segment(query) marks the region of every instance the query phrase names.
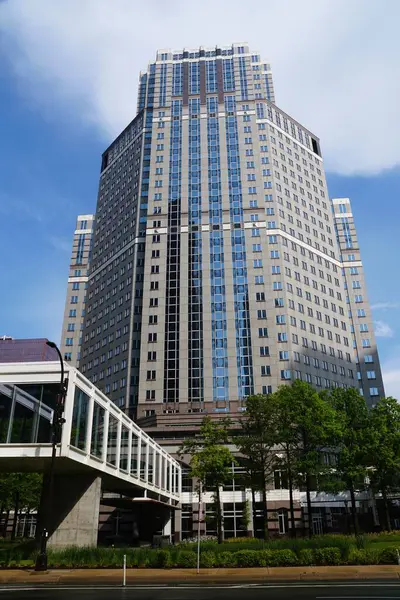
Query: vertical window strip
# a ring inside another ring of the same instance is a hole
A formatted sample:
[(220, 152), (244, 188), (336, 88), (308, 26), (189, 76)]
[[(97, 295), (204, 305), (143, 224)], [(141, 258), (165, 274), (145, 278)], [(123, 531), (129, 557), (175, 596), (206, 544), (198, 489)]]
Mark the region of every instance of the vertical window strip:
[(86, 234), (83, 234), (78, 236), (78, 245), (76, 257), (75, 264), (81, 264), (83, 261), (85, 242), (86, 238)]
[(159, 102), (159, 106), (163, 108), (166, 104), (166, 91), (167, 77), (167, 73), (168, 65), (166, 64), (162, 64), (160, 70), (160, 85)]
[(155, 83), (156, 65), (151, 63), (150, 68), (150, 74), (148, 80), (147, 108), (148, 107), (152, 108), (154, 105), (154, 95)]
[(180, 349), (179, 342), (180, 324), (179, 320), (180, 298), (180, 258), (181, 236), (181, 204), (182, 150), (182, 100), (173, 100), (171, 110), (172, 115), (170, 149), (168, 204), (167, 262), (166, 286), (165, 325), (164, 382), (164, 402), (179, 402), (179, 354)]
[(207, 93), (215, 93), (217, 90), (217, 80), (216, 61), (206, 61), (206, 89)]
[[(233, 229), (231, 235), (235, 320), (237, 368), (238, 396), (241, 400), (254, 393), (254, 385), (251, 340), (251, 333), (249, 303), (249, 294), (246, 263), (245, 229)], [(228, 170), (230, 213), (231, 223), (243, 223), (243, 202), (241, 185), (240, 162), (239, 143), (235, 100), (235, 96), (226, 96), (225, 101), (225, 114), (233, 116), (226, 116), (226, 135)]]
[[(211, 313), (212, 325), (211, 329), (212, 345), (213, 393), (213, 401), (229, 399), (228, 356), (227, 349), (227, 329), (226, 296), (224, 268), (224, 244), (223, 235), (220, 151), (219, 124), (217, 116), (210, 116), (218, 114), (218, 99), (210, 96), (207, 100), (208, 117), (207, 122), (208, 168), (209, 218), (211, 224), (210, 241), (210, 268), (211, 290)], [(214, 230), (213, 225), (218, 225), (218, 229)]]
[(238, 58), (239, 64), (239, 74), (240, 78), (241, 96), (242, 100), (247, 100), (248, 98), (247, 72), (246, 65), (246, 61), (244, 57), (240, 57)]
[(180, 63), (173, 63), (172, 90), (172, 96), (182, 96), (183, 90), (183, 65), (180, 61)]
[(200, 94), (200, 66), (198, 62), (190, 62), (189, 65), (189, 94)]
[(227, 60), (223, 60), (223, 67), (224, 89), (225, 92), (233, 92), (235, 89), (234, 73), (233, 64), (233, 59), (229, 59)]
[(189, 214), (188, 255), (188, 280), (189, 284), (188, 313), (188, 347), (189, 351), (188, 362), (188, 401), (204, 401), (203, 345), (202, 265), (201, 202), (201, 156), (200, 119), (192, 116), (200, 116), (200, 99), (194, 98), (189, 100), (189, 183), (188, 206)]

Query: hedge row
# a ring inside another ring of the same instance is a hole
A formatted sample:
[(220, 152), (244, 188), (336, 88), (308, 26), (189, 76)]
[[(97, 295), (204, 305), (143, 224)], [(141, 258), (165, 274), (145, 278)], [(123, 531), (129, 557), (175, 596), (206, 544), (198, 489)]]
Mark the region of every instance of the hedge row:
[[(227, 568), (232, 567), (246, 568), (257, 567), (278, 567), (321, 565), (331, 566), (345, 564), (355, 565), (378, 564), (398, 564), (398, 557), (396, 549), (386, 549), (379, 551), (360, 550), (355, 548), (351, 550), (347, 560), (343, 560), (339, 548), (322, 548), (320, 549), (303, 549), (297, 555), (290, 549), (273, 551), (269, 550), (240, 550), (236, 552), (224, 552), (217, 554), (211, 551), (206, 551), (200, 554), (200, 566), (204, 568), (223, 567)], [(177, 567), (193, 569), (196, 565), (197, 557), (195, 553), (190, 551), (181, 551), (175, 564), (173, 562), (169, 551), (162, 550), (158, 552), (158, 565), (147, 565), (168, 568)]]
[[(280, 550), (241, 550), (234, 552), (226, 552), (216, 553), (209, 550), (201, 552), (200, 559), (200, 568), (207, 568), (220, 567), (224, 568), (277, 567), (321, 565), (340, 565), (397, 564), (398, 560), (397, 550), (393, 548), (387, 548), (380, 551), (352, 548), (345, 560), (339, 548), (301, 549), (297, 554), (290, 549)], [(197, 554), (191, 550), (165, 549), (161, 550), (141, 549), (121, 549), (71, 548), (63, 551), (53, 551), (49, 553), (49, 567), (77, 568), (93, 567), (112, 567), (117, 568), (122, 566), (124, 553), (127, 557), (127, 567), (132, 568), (195, 568), (197, 564)], [(8, 561), (3, 567), (33, 566), (33, 556), (30, 560)]]

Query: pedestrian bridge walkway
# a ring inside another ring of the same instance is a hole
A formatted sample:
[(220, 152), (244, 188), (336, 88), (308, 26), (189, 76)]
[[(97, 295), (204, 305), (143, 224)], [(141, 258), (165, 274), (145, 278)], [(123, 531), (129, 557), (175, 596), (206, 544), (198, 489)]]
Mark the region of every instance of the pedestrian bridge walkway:
[[(65, 375), (68, 381), (64, 413), (65, 423), (62, 428), (61, 441), (57, 448), (56, 472), (74, 474), (96, 473), (102, 480), (102, 488), (136, 498), (141, 497), (165, 503), (172, 507), (179, 502), (181, 490), (181, 469), (179, 463), (143, 431), (75, 368), (65, 365)], [(45, 472), (49, 467), (52, 453), (51, 438), (51, 426), (60, 379), (60, 366), (58, 362), (33, 362), (29, 363), (0, 363), (0, 471), (30, 471)]]

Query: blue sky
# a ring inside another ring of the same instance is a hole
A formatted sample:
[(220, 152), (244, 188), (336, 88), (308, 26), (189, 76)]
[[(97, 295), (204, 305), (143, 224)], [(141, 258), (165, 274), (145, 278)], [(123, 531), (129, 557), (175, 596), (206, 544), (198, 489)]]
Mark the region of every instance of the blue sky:
[(400, 80), (398, 73), (400, 4), (395, 0), (254, 0), (250, 7), (258, 13), (256, 21), (246, 14), (242, 0), (230, 0), (230, 13), (211, 0), (204, 0), (196, 6), (183, 0), (155, 1), (145, 6), (134, 0), (0, 0), (0, 266), (1, 272), (0, 333), (20, 337), (49, 337), (59, 342), (71, 242), (76, 214), (94, 212), (101, 152), (135, 114), (138, 75), (159, 48), (223, 44), (244, 40), (272, 64), (277, 104), (321, 137), (331, 197), (351, 197), (374, 316), (387, 392), (400, 397), (400, 283), (398, 261), (400, 254)]

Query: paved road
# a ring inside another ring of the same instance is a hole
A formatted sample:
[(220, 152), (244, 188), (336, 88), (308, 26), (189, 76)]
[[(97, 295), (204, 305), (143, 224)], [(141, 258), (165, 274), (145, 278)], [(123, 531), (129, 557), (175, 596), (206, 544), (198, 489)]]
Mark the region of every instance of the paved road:
[(73, 587), (47, 587), (37, 588), (5, 586), (0, 587), (0, 600), (176, 600), (294, 600), (360, 600), (389, 600), (400, 597), (400, 581), (391, 582), (379, 582), (331, 583), (327, 582), (307, 584), (239, 584), (230, 586), (216, 585), (190, 586), (185, 584), (178, 586), (140, 586), (128, 587), (124, 589), (112, 587), (97, 588)]

